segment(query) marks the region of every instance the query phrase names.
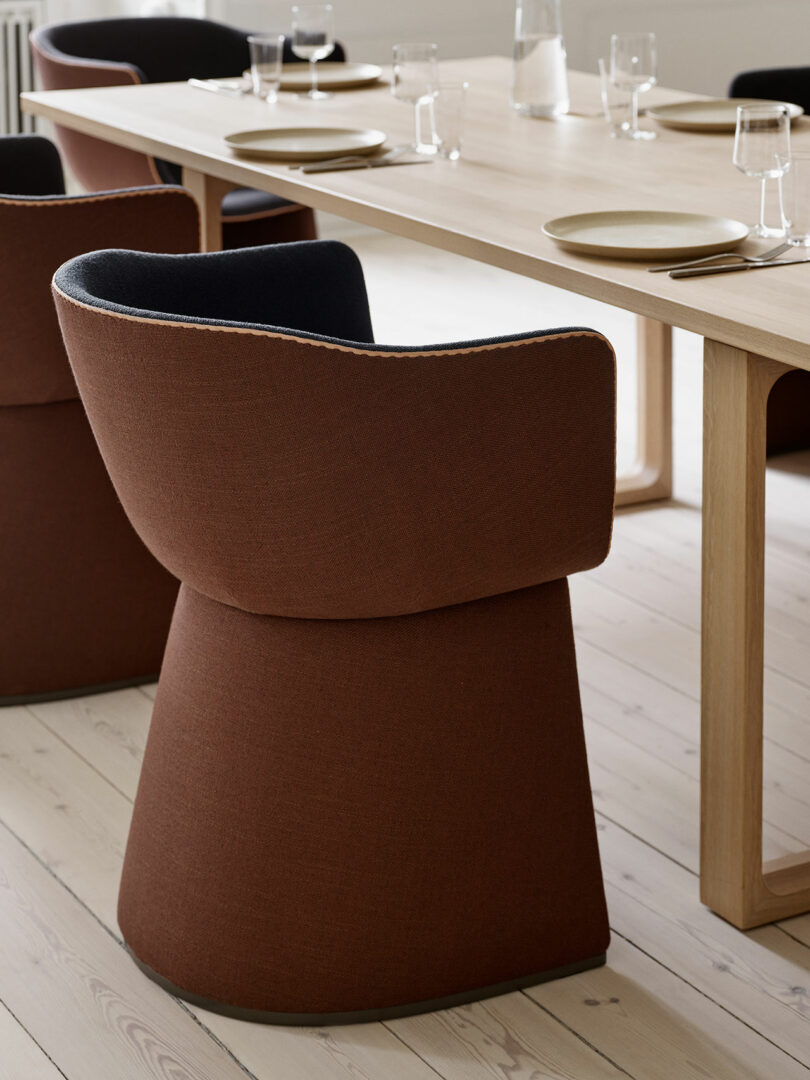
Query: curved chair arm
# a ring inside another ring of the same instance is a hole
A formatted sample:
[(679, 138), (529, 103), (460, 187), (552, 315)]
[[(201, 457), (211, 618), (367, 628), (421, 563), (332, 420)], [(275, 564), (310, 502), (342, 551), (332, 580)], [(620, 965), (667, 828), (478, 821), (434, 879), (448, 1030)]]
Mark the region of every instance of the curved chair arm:
[(806, 110), (810, 110), (810, 66), (754, 70), (741, 73), (734, 78), (730, 86), (729, 93), (730, 97), (744, 97), (781, 100), (797, 104)]
[(181, 252), (200, 248), (199, 216), (196, 202), (188, 192), (176, 187), (151, 187), (81, 196), (42, 196), (0, 195), (0, 236), (4, 237), (0, 262), (0, 324), (3, 328), (2, 360), (0, 364), (0, 405), (23, 405), (74, 399), (78, 396), (48, 292), (53, 270), (64, 260), (89, 249), (118, 244), (154, 250)]
[[(67, 349), (91, 424), (124, 508), (145, 542), (170, 571), (202, 593), (249, 611), (307, 618), (364, 618), (417, 612), (531, 586), (597, 565), (607, 554), (611, 529), (615, 466), (615, 369), (612, 348), (600, 334), (582, 329), (541, 332), (511, 339), (407, 350), (328, 340), (273, 328), (182, 321), (91, 297), (86, 280), (126, 282), (131, 253), (106, 252), (75, 259), (56, 274), (55, 293)], [(218, 255), (205, 255), (198, 262), (216, 276)], [(257, 249), (252, 258), (272, 263), (272, 249)], [(257, 276), (271, 290), (272, 276)]]

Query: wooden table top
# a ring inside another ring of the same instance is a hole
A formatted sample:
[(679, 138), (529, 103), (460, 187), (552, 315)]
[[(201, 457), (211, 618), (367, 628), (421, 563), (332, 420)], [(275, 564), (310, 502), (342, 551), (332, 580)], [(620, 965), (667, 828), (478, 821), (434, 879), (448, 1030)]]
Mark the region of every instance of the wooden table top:
[[(799, 367), (810, 369), (810, 266), (678, 281), (648, 272), (640, 262), (590, 257), (564, 252), (542, 233), (543, 222), (561, 215), (600, 210), (651, 209), (716, 214), (752, 223), (758, 215), (758, 182), (743, 176), (731, 164), (733, 136), (682, 132), (659, 128), (655, 142), (612, 140), (599, 114), (598, 77), (571, 71), (572, 109), (592, 115), (570, 115), (551, 122), (520, 117), (508, 106), (509, 59), (494, 57), (442, 63), (444, 74), (467, 78), (470, 84), (463, 160), (420, 166), (307, 175), (285, 165), (236, 158), (221, 140), (228, 132), (265, 127), (310, 125), (372, 127), (386, 131), (389, 146), (412, 139), (412, 107), (392, 99), (388, 85), (338, 93), (329, 101), (312, 103), (284, 93), (273, 107), (248, 96), (242, 99), (203, 93), (180, 83), (42, 92), (23, 94), (23, 109), (65, 125), (238, 184), (258, 187), (320, 209), (489, 263)], [(696, 96), (657, 88), (642, 98), (643, 106)], [(810, 149), (810, 120), (794, 123), (793, 144)], [(527, 312), (526, 327), (553, 322), (553, 312)], [(742, 251), (760, 251), (771, 244), (748, 241)]]

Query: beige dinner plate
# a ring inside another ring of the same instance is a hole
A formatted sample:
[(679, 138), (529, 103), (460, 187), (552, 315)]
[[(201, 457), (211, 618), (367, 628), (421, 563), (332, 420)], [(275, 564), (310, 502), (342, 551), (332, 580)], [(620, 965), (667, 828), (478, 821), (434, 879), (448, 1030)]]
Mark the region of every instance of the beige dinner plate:
[(748, 226), (736, 220), (700, 214), (657, 211), (635, 211), (629, 210), (576, 214), (551, 220), (543, 226), (543, 232), (565, 249), (580, 253), (622, 258), (653, 259), (708, 254), (732, 249), (745, 239), (749, 231)]
[(803, 108), (793, 103), (747, 98), (716, 99), (687, 101), (664, 105), (647, 109), (646, 115), (665, 127), (681, 130), (709, 132), (734, 132), (736, 127), (737, 110), (738, 106), (755, 105), (770, 105), (781, 104), (787, 106), (791, 120), (795, 120), (803, 114)]
[[(369, 85), (378, 81), (382, 75), (382, 68), (376, 65), (364, 63), (322, 61), (317, 63), (318, 89), (329, 90), (349, 89)], [(308, 91), (311, 86), (311, 73), (309, 63), (287, 63), (282, 65), (280, 88), (286, 91)], [(244, 78), (251, 79), (251, 72), (248, 68), (244, 73)]]
[(338, 156), (370, 153), (384, 144), (387, 135), (379, 130), (330, 127), (289, 127), (236, 132), (224, 137), (226, 144), (233, 150), (242, 155), (266, 159), (306, 161), (314, 161)]

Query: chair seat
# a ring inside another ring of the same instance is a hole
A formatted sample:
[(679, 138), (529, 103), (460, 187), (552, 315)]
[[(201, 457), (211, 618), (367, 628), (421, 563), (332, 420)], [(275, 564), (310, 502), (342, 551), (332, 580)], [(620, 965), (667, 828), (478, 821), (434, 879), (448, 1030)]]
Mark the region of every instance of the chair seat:
[(225, 218), (255, 216), (262, 215), (297, 205), (278, 196), (252, 188), (236, 188), (226, 194), (222, 202), (222, 213)]

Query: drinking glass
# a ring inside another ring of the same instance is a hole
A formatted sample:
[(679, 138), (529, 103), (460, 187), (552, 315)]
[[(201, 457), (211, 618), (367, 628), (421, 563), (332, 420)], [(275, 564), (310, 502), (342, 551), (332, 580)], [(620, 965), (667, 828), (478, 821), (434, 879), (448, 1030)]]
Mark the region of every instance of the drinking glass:
[(270, 103), (276, 102), (281, 79), (281, 70), (284, 41), (284, 35), (278, 34), (249, 35), (247, 39), (250, 53), (250, 66), (252, 86), (254, 95)]
[(415, 141), (409, 149), (424, 154), (435, 154), (437, 149), (432, 130), (430, 134), (430, 143), (423, 138), (420, 109), (425, 104), (432, 106), (438, 87), (438, 46), (434, 43), (406, 43), (393, 46), (393, 72), (392, 93), (397, 99), (413, 103), (414, 109)]
[(734, 165), (746, 175), (759, 178), (761, 182), (760, 213), (759, 223), (752, 228), (749, 235), (753, 237), (781, 237), (785, 230), (770, 228), (765, 223), (766, 180), (775, 178), (780, 180), (779, 192), (781, 206), (781, 177), (786, 171), (790, 153), (790, 122), (788, 110), (785, 105), (738, 106), (733, 158)]
[(466, 93), (469, 84), (465, 82), (442, 82), (438, 83), (438, 89), (434, 102), (435, 129), (438, 140), (438, 156), (452, 160), (458, 160), (461, 153)]
[(783, 211), (786, 238), (791, 245), (805, 248), (810, 247), (810, 151), (792, 151), (789, 158), (781, 160), (785, 167), (785, 186)]
[(618, 33), (611, 36), (610, 60), (610, 80), (617, 89), (628, 91), (631, 96), (631, 115), (629, 128), (621, 136), (633, 139), (655, 139), (656, 132), (638, 129), (638, 93), (648, 91), (657, 82), (657, 52), (655, 35), (651, 33)]
[(316, 62), (329, 56), (334, 51), (334, 10), (332, 4), (292, 6), (292, 52), (301, 59), (309, 61), (311, 76), (311, 90), (299, 96), (314, 100), (321, 100), (331, 97), (331, 93), (323, 92), (318, 89)]
[(600, 57), (598, 64), (600, 79), (601, 96), (605, 119), (610, 129), (610, 136), (616, 138), (627, 137), (631, 127), (631, 95), (629, 91), (620, 89), (613, 84), (610, 79), (610, 67), (609, 60)]

